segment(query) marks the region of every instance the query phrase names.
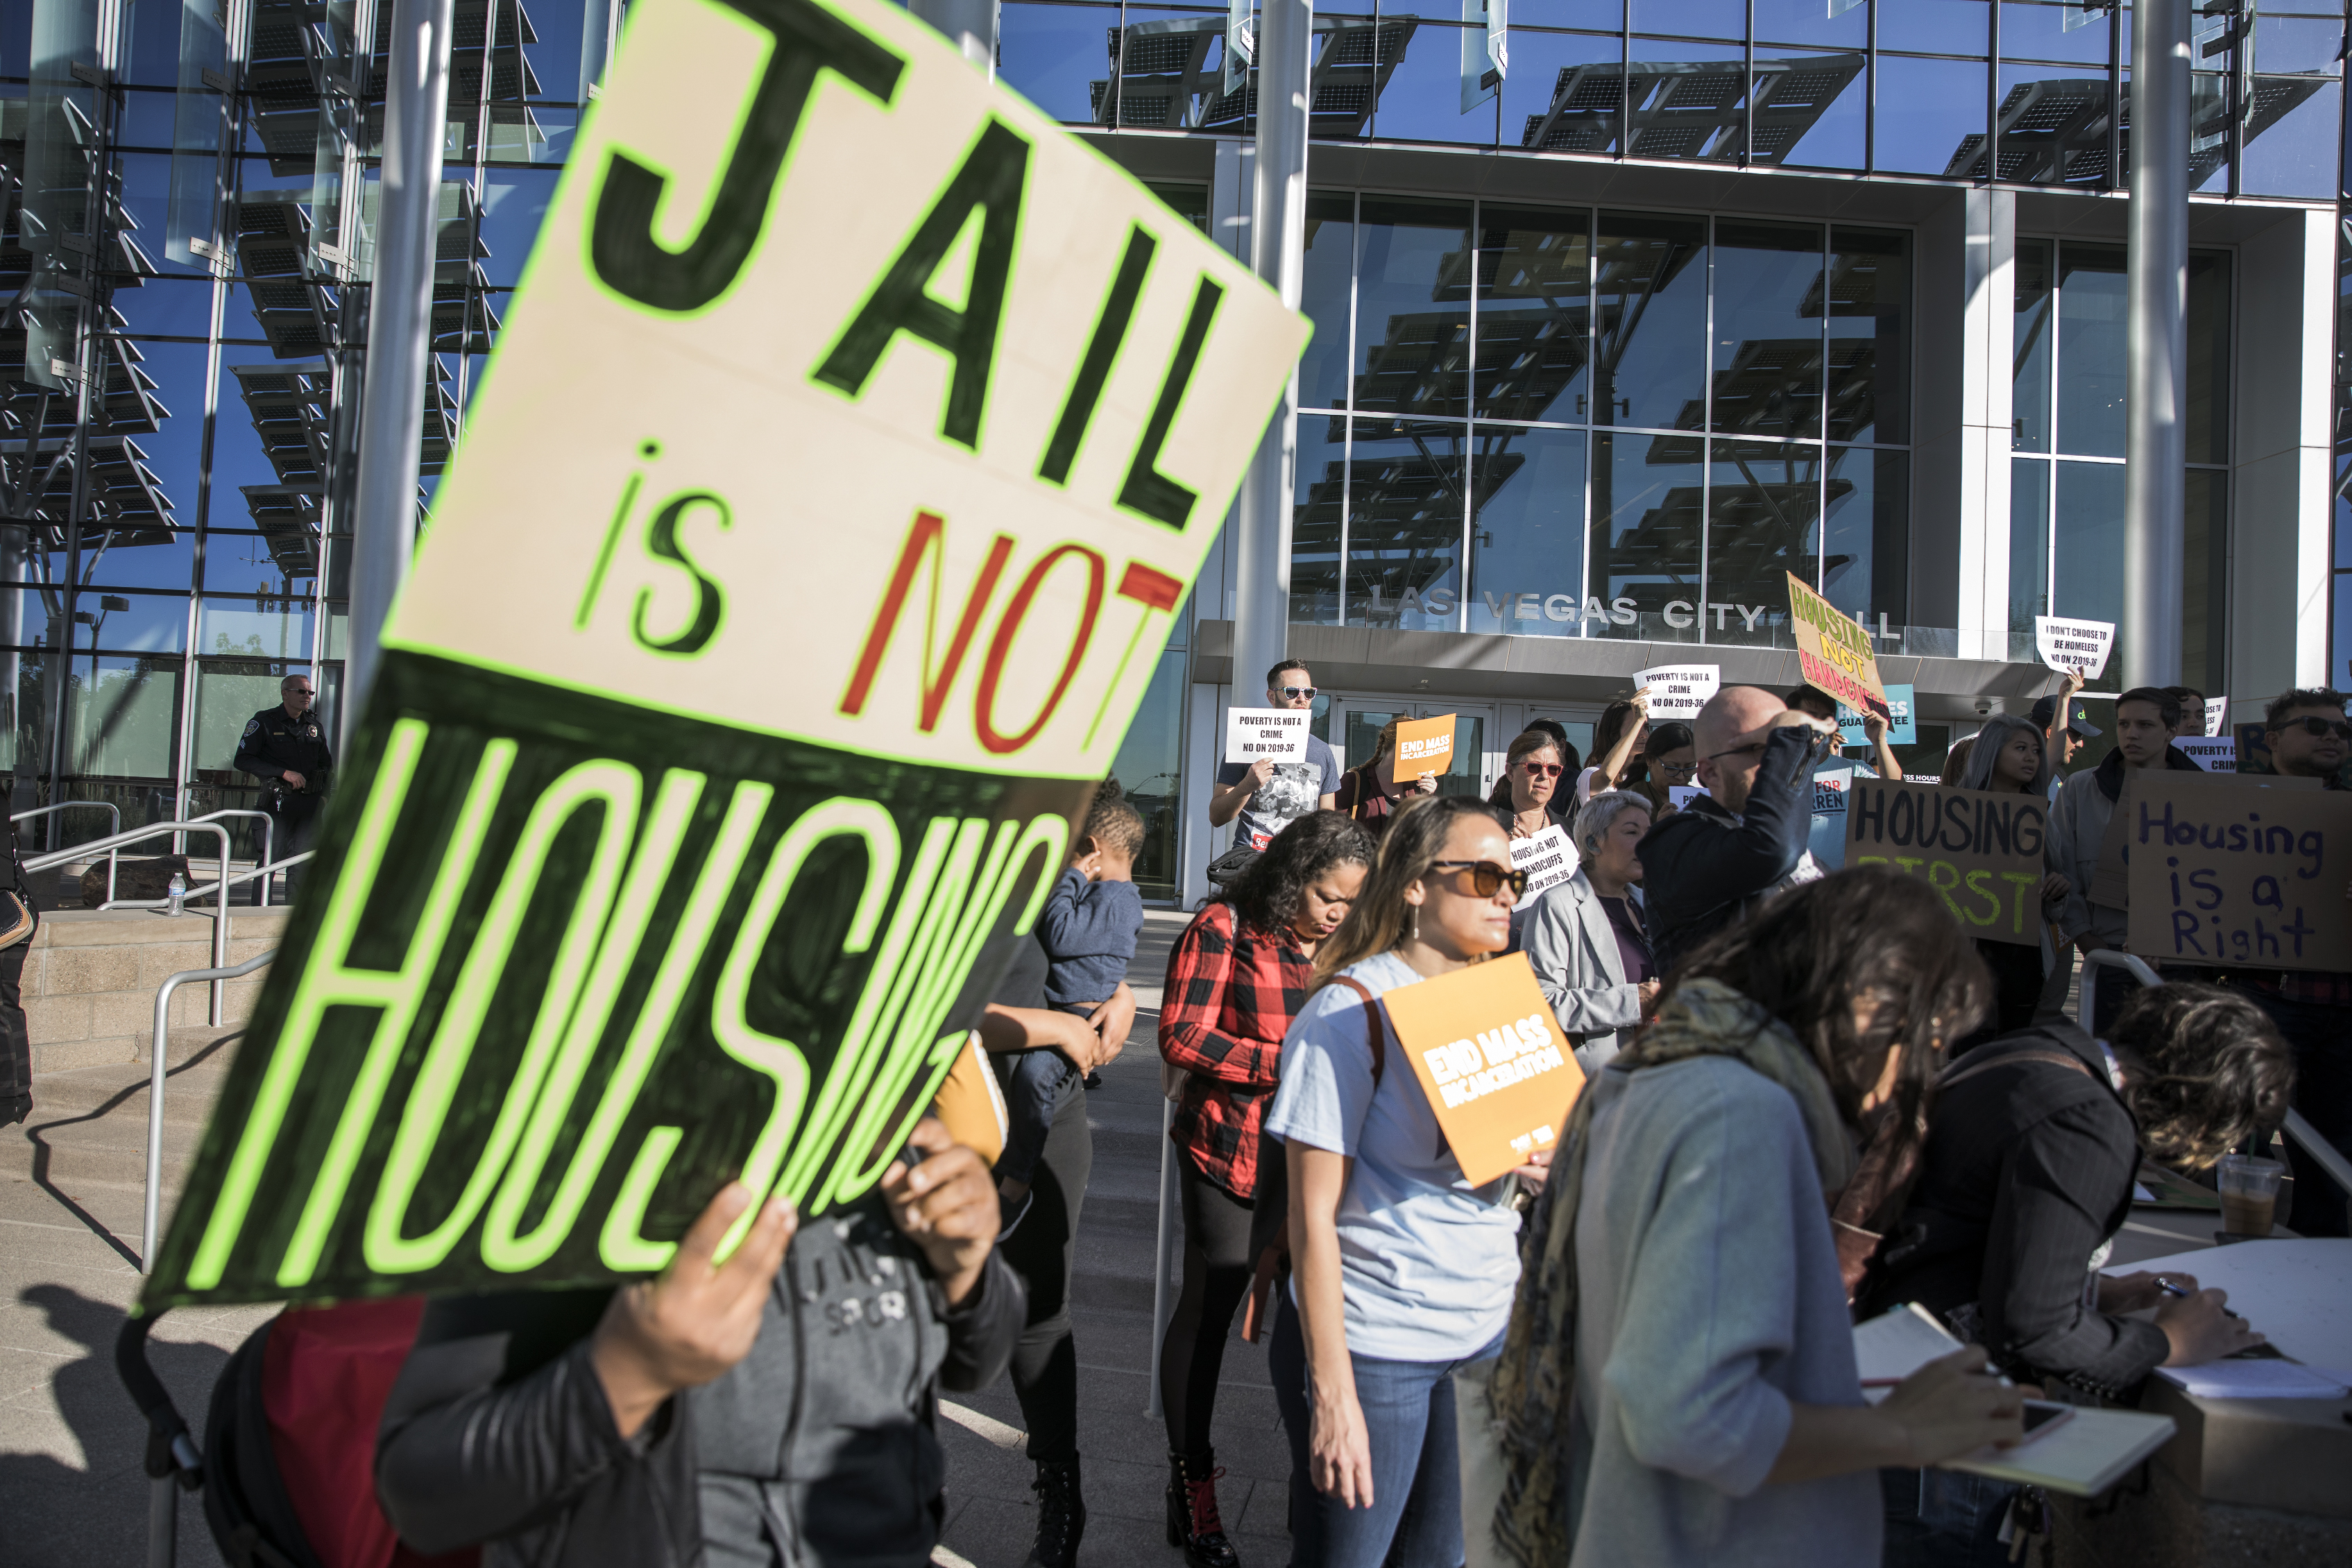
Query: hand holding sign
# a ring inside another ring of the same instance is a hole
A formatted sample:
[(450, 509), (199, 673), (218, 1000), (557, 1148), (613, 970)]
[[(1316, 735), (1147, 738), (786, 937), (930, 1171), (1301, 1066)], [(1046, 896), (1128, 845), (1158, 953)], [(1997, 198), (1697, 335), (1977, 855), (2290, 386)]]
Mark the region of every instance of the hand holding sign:
[(1429, 780), (1420, 793), (1434, 793), (1433, 778), (1448, 772), (1452, 768), (1456, 715), (1449, 714), (1431, 718), (1399, 721), (1397, 730), (1392, 777), (1402, 781), (1419, 781), (1426, 774)]
[(2077, 690), (2082, 683), (2100, 678), (2114, 642), (2115, 627), (2112, 623), (2037, 616), (2035, 622), (2037, 646), (2042, 660), (2051, 668), (2071, 673), (2079, 672)]
[(1495, 1181), (1547, 1151), (1585, 1080), (1523, 953), (1512, 953), (1386, 993), (1382, 999), (1397, 1037), (1466, 1180), (1475, 1186)]
[(1646, 669), (1636, 674), (1635, 705), (1648, 719), (1685, 721), (1693, 718), (1720, 688), (1720, 667), (1716, 665), (1683, 665)]
[(1892, 711), (1876, 665), (1872, 635), (1792, 574), (1787, 574), (1792, 627), (1799, 648), (1801, 672), (1805, 682), (1827, 693), (1832, 700), (1856, 710), (1888, 715)]
[(1307, 759), (1313, 715), (1305, 710), (1227, 709), (1224, 761), (1234, 763), (1304, 763)]
[(1555, 822), (1528, 837), (1513, 839), (1509, 845), (1513, 868), (1528, 873), (1528, 883), (1518, 901), (1521, 907), (1544, 890), (1571, 879), (1580, 863), (1564, 829)]

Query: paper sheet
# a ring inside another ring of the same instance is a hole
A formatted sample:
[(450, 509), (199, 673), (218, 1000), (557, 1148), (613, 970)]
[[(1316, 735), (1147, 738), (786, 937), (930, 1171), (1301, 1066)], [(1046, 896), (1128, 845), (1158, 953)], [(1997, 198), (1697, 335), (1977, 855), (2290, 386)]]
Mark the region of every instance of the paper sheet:
[(2302, 1365), (2290, 1361), (2266, 1359), (2231, 1359), (2192, 1367), (2158, 1369), (2158, 1375), (2194, 1396), (2209, 1398), (2291, 1398), (2337, 1399), (2352, 1391), (2345, 1373)]
[(2136, 1262), (2126, 1272), (2175, 1272), (2194, 1277), (2201, 1287), (2226, 1289), (2232, 1310), (2239, 1311), (2283, 1353), (2308, 1365), (2333, 1369), (2352, 1368), (2352, 1314), (2345, 1306), (2352, 1297), (2352, 1239), (2310, 1238), (2252, 1241)]

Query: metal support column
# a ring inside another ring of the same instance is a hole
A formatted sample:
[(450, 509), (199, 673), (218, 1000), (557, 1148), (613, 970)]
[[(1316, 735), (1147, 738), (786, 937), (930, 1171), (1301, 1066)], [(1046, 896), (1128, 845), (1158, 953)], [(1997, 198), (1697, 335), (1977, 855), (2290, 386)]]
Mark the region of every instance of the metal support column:
[(379, 637), (393, 600), (408, 573), (417, 521), (416, 499), (430, 334), (449, 75), (453, 0), (394, 0), (378, 234), (363, 382), (352, 570), (349, 658), (341, 701), (342, 742), (347, 749), (380, 660)]
[(982, 68), (993, 78), (996, 54), (998, 0), (908, 0), (908, 11), (955, 44), (967, 59)]
[[(1264, 0), (1257, 47), (1259, 85), (1251, 234), (1254, 269), (1293, 310), (1301, 305), (1313, 15), (1311, 0)], [(1243, 484), (1237, 521), (1232, 688), (1236, 693), (1255, 692), (1266, 669), (1287, 653), (1293, 481), (1296, 465), (1297, 387), (1295, 370)]]
[(2137, 0), (2135, 17), (2129, 117), (2130, 133), (2125, 588), (2119, 632), (2123, 687), (2178, 684), (2182, 679), (2185, 526), (2186, 266), (2189, 150), (2189, 0)]

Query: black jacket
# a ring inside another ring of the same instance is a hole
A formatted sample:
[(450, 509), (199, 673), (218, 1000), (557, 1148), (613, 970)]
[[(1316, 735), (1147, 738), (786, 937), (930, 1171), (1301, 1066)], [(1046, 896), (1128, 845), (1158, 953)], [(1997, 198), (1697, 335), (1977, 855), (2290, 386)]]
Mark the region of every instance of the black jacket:
[[(1921, 1172), (1901, 1220), (1883, 1243), (1856, 1300), (1857, 1318), (1914, 1300), (1944, 1317), (1973, 1303), (1985, 1348), (2011, 1373), (2063, 1380), (2093, 1392), (2116, 1394), (2136, 1384), (2168, 1357), (2169, 1342), (2153, 1323), (2107, 1316), (2084, 1302), (2094, 1260), (2128, 1218), (2138, 1157), (2137, 1124), (2109, 1080), (2103, 1051), (2079, 1026), (2060, 1021), (2005, 1035), (1958, 1059), (1933, 1104)], [(2047, 1060), (2019, 1059), (2030, 1055), (2065, 1057), (2083, 1070)]]
[(1811, 826), (1811, 773), (1826, 738), (1809, 729), (1788, 727), (1771, 731), (1743, 813), (1737, 816), (1706, 795), (1650, 830), (1637, 848), (1643, 873), (1644, 909), (1658, 972), (1667, 974), (1706, 938), (1746, 917), (1754, 900), (1777, 889), (1796, 868), (1806, 849)]
[(671, 1401), (631, 1440), (620, 1437), (589, 1359), (590, 1338), (610, 1290), (525, 1291), (434, 1300), (382, 1417), (376, 1461), (378, 1496), (401, 1538), (427, 1553), (487, 1542), (482, 1568), (682, 1568), (713, 1559), (825, 1568), (919, 1568), (929, 1562), (940, 1528), (945, 1461), (934, 1430), (937, 1390), (983, 1388), (1004, 1370), (1027, 1313), (1022, 1282), (992, 1254), (976, 1300), (950, 1313), (918, 1250), (896, 1230), (877, 1196), (803, 1223), (774, 1280), (752, 1352), (718, 1381)]
[(267, 781), (279, 780), (288, 769), (304, 775), (304, 794), (324, 795), (328, 776), (334, 765), (324, 726), (314, 706), (298, 719), (289, 717), (281, 704), (256, 713), (245, 729), (232, 766)]

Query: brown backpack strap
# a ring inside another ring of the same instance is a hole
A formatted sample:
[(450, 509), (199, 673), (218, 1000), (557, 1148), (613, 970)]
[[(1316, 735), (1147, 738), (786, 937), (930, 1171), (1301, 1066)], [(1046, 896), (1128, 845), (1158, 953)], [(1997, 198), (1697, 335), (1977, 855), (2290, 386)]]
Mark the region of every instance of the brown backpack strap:
[(1384, 1071), (1386, 1030), (1384, 1009), (1366, 986), (1352, 977), (1341, 975), (1334, 977), (1334, 983), (1354, 991), (1364, 1004), (1367, 1019), (1367, 1039), (1371, 1060), (1373, 1082), (1376, 1091)]
[(1936, 1082), (1938, 1093), (1946, 1090), (1979, 1073), (2011, 1062), (2033, 1062), (2062, 1066), (2089, 1077), (2095, 1076), (2084, 1063), (2072, 1055), (2051, 1051), (2035, 1050), (2004, 1053), (1984, 1060), (1956, 1064), (1947, 1068)]

